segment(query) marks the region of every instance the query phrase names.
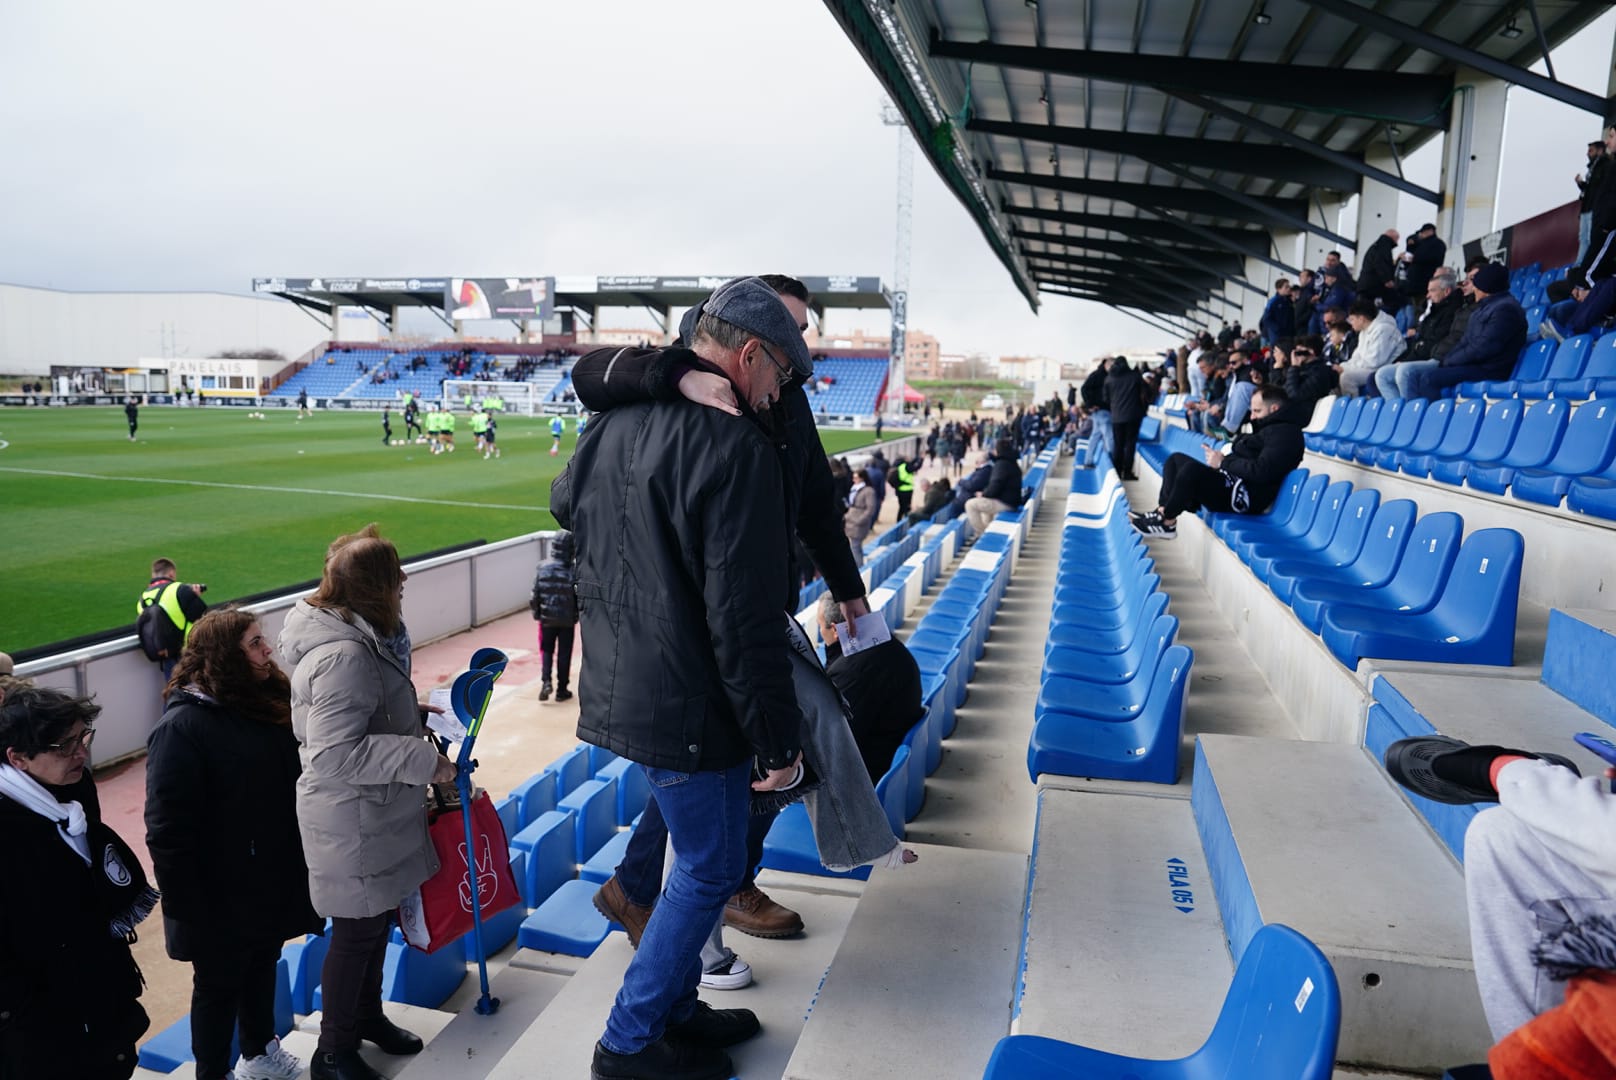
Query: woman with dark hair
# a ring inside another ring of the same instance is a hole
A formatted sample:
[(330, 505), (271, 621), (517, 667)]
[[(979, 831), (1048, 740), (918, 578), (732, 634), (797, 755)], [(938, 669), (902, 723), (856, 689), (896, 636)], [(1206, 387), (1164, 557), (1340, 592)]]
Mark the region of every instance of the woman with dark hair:
[(425, 786), (453, 781), (456, 766), (428, 743), (409, 669), (409, 639), (402, 620), (404, 573), (395, 547), (372, 526), (338, 539), (329, 548), (320, 587), (290, 612), (277, 644), (291, 667), (291, 717), (303, 767), (297, 786), (297, 812), (315, 911), (332, 919), (331, 943), (322, 972), (323, 1018), (311, 1080), (376, 1080), (380, 1075), (357, 1054), (361, 1041), (370, 1041), (389, 1054), (417, 1054), (422, 1040), (385, 1019), (381, 1007), (382, 972), (392, 911), (440, 867), (427, 828)]
[(0, 710), (0, 830), (6, 845), (6, 870), (0, 877), (0, 1077), (4, 1080), (127, 1080), (137, 1067), (136, 1042), (150, 1023), (138, 1001), (144, 982), (131, 953), (136, 927), (158, 902), (133, 852), (102, 820), (95, 786), (87, 761), (99, 707), (89, 700), (18, 681), (8, 684)]
[(163, 920), (169, 956), (192, 964), (191, 1037), (197, 1080), (220, 1080), (230, 1075), (231, 1041), (239, 1023), (241, 1059), (233, 1074), (235, 1080), (296, 1080), (303, 1068), (298, 1058), (281, 1048), (274, 1029), (276, 970), (282, 945), (288, 938), (324, 928), (312, 907), (295, 806), (295, 789), (300, 767), (291, 724), (289, 679), (276, 665), (255, 614), (238, 608), (209, 610), (194, 626), (167, 687), (167, 711), (148, 740), (146, 820), (148, 848), (163, 895)]

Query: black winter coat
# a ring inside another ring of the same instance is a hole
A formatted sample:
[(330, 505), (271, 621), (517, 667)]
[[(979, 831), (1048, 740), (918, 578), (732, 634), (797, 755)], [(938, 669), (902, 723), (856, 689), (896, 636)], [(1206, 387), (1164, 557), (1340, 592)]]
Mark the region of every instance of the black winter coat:
[(1406, 295), (1415, 302), (1425, 295), (1428, 283), (1437, 270), (1442, 266), (1446, 256), (1447, 244), (1435, 234), (1416, 241), (1411, 250), (1412, 256), (1406, 284)]
[(567, 468), (552, 485), (551, 512), (575, 534), (577, 587), (584, 661), (579, 682), (579, 738), (646, 766), (684, 772), (730, 768), (754, 756), (767, 768), (784, 768), (799, 753), (801, 721), (781, 621), (788, 590), (785, 515), (776, 497), (782, 486), (779, 454), (743, 400), (741, 417), (681, 400), (614, 407), (590, 424)]
[(891, 764), (892, 756), (910, 728), (923, 716), (922, 681), (917, 662), (901, 641), (894, 639), (846, 656), (838, 644), (828, 645), (826, 673), (847, 702), (851, 729), (872, 784), (876, 783)]
[(1105, 409), (1104, 386), (1107, 375), (1107, 371), (1104, 365), (1098, 365), (1085, 379), (1080, 390), (1081, 399), (1084, 406), (1092, 410)]
[(1103, 392), (1105, 401), (1113, 423), (1130, 423), (1142, 420), (1147, 412), (1146, 392), (1141, 373), (1131, 368), (1119, 367), (1114, 369), (1106, 376)]
[(1453, 329), (1456, 317), (1464, 305), (1464, 295), (1456, 288), (1445, 298), (1432, 306), (1418, 325), (1416, 335), (1399, 361), (1424, 361), (1437, 359), (1436, 350)]
[[(113, 937), (92, 885), (92, 874), (103, 872), (98, 862), (87, 866), (62, 839), (56, 824), (0, 796), (0, 836), (5, 836), (5, 870), (0, 875), (0, 1076), (7, 1080), (100, 1080), (129, 1077), (135, 1068), (135, 1042), (149, 1027), (149, 1019), (138, 1001), (144, 983), (127, 941)], [(60, 801), (78, 801), (92, 822), (101, 818), (95, 783), (87, 770), (77, 785), (46, 789)]]
[(296, 815), (296, 785), (301, 769), (293, 728), (250, 719), (185, 691), (177, 691), (148, 741), (145, 817), (148, 849), (163, 898), (162, 911), (169, 956), (186, 962), (205, 952), (282, 942), (294, 936), (323, 930), (324, 922), (311, 906), (307, 868)]
[(578, 619), (574, 574), (570, 563), (558, 558), (552, 558), (541, 563), (537, 569), (533, 586), (530, 606), (536, 619), (546, 626), (560, 627), (577, 625)]
[(1286, 369), (1284, 387), (1288, 396), (1293, 400), (1304, 402), (1309, 409), (1319, 400), (1333, 392), (1338, 387), (1339, 375), (1322, 357), (1305, 364), (1291, 366)]
[(1304, 418), (1298, 403), (1291, 402), (1281, 410), (1262, 420), (1252, 421), (1253, 432), (1237, 437), (1222, 462), (1222, 471), (1243, 481), (1249, 495), (1249, 513), (1260, 513), (1271, 505), (1283, 485), (1284, 480), (1303, 460), (1305, 448), (1302, 426), (1310, 416)]
[[(840, 602), (864, 596), (867, 591), (842, 529), (841, 519), (851, 478), (842, 483), (840, 495), (818, 434), (808, 397), (797, 380), (786, 390), (763, 424), (780, 455), (787, 534), (795, 533), (809, 552), (833, 596)], [(684, 401), (677, 388), (676, 377), (689, 367), (710, 368), (693, 351), (680, 347), (652, 349), (606, 348), (593, 350), (576, 362), (571, 375), (580, 402), (593, 411), (603, 412), (620, 405), (651, 401)], [(798, 597), (794, 591), (783, 602), (788, 609), (796, 609)], [(800, 580), (804, 566), (786, 574), (787, 581)], [(795, 562), (795, 545), (788, 545), (787, 558)]]
[(1386, 295), (1388, 291), (1386, 283), (1393, 280), (1395, 269), (1394, 243), (1389, 236), (1381, 235), (1371, 245), (1365, 254), (1357, 284), (1358, 295), (1370, 299), (1377, 299)]
[(982, 497), (996, 500), (1013, 508), (1019, 508), (1022, 503), (1023, 474), (1013, 453), (1001, 458), (996, 452), (993, 456), (990, 475), (981, 493)]

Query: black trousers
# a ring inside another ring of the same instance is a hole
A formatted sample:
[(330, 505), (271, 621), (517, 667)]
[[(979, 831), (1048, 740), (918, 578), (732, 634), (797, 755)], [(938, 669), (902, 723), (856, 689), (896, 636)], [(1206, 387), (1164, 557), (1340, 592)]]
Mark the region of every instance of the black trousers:
[(1114, 445), (1113, 454), (1114, 465), (1120, 476), (1132, 476), (1134, 471), (1137, 441), (1142, 422), (1139, 420), (1120, 422), (1113, 419), (1112, 424)]
[(552, 665), (555, 669), (555, 681), (563, 690), (569, 686), (570, 670), (576, 631), (575, 626), (553, 626), (540, 623), (539, 631), (540, 645), (542, 660), (542, 682), (551, 683)]
[(1195, 511), (1204, 508), (1217, 512), (1230, 512), (1230, 489), (1225, 473), (1182, 453), (1174, 453), (1164, 463), (1159, 501), (1163, 518), (1174, 519), (1186, 511)]
[(322, 970), (321, 988), (323, 1011), (318, 1050), (323, 1053), (357, 1050), (361, 1042), (359, 1031), (362, 1023), (383, 1016), (381, 1000), (383, 969), (391, 921), (391, 912), (374, 916), (354, 919), (333, 917), (330, 944)]
[(272, 944), (233, 949), (210, 948), (199, 951), (193, 962), (193, 989), (191, 1001), (191, 1037), (197, 1080), (220, 1080), (229, 1073), (232, 1038), (239, 1026), (242, 1057), (259, 1057), (275, 1037), (273, 1013), (280, 945)]
[(909, 515), (913, 494), (913, 489), (907, 490), (894, 489), (897, 501), (898, 511), (898, 519), (903, 519)]

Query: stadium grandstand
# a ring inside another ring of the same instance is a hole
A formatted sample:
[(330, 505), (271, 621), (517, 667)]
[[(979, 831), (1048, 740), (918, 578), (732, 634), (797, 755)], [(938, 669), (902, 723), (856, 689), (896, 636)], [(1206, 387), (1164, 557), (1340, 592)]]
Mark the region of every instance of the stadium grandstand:
[[(825, 0), (1028, 302), (1071, 295), (1114, 307), (1187, 343), (1149, 373), (1167, 385), (1140, 424), (1137, 480), (1123, 478), (1103, 437), (1049, 430), (1022, 446), (1023, 502), (973, 538), (953, 507), (915, 521), (882, 518), (862, 551), (869, 599), (920, 664), (925, 707), (875, 787), (894, 831), (921, 855), (916, 865), (835, 875), (821, 867), (806, 813), (788, 809), (769, 835), (759, 884), (807, 924), (795, 937), (730, 939), (757, 977), (754, 987), (704, 998), (757, 1011), (763, 1034), (730, 1050), (741, 1078), (1218, 1077), (1243, 1080), (1405, 1080), (1483, 1062), (1511, 1035), (1496, 1024), (1499, 939), (1473, 934), (1472, 917), (1519, 897), (1468, 893), (1498, 871), (1499, 849), (1466, 850), (1467, 832), (1512, 811), (1411, 793), (1385, 758), (1395, 741), (1429, 735), (1558, 755), (1581, 770), (1580, 794), (1610, 819), (1604, 760), (1580, 732), (1616, 738), (1616, 603), (1605, 583), (1616, 526), (1616, 331), (1544, 332), (1550, 290), (1579, 271), (1575, 205), (1498, 229), (1492, 223), (1508, 89), (1524, 88), (1585, 110), (1591, 132), (1616, 124), (1616, 102), (1533, 69), (1612, 5), (1568, 0), (1422, 4), (1392, 0), (1179, 0), (1123, 5), (917, 0)], [(642, 772), (596, 748), (538, 734), (532, 631), (521, 590), (552, 536), (533, 535), (407, 565), (417, 686), (445, 686), (479, 647), (498, 646), (515, 658), (495, 693), (486, 729), (509, 731), (482, 773), (508, 834), (521, 900), (485, 926), (497, 1013), (483, 1015), (470, 939), (431, 954), (389, 943), (384, 990), (389, 1016), (427, 1039), (418, 1057), (372, 1060), (402, 1079), (581, 1077), (633, 950), (591, 901), (618, 862), (648, 792)], [(1450, 269), (1492, 261), (1527, 322), (1513, 370), (1426, 397), (1323, 396), (1312, 410), (1302, 457), (1265, 514), (1182, 513), (1172, 542), (1148, 539), (1129, 516), (1155, 507), (1172, 454), (1201, 458), (1228, 440), (1202, 432), (1185, 368), (1223, 322), (1257, 325), (1275, 283), (1338, 252), (1357, 268), (1404, 198), (1427, 204)], [(373, 392), (504, 371), (520, 355), (484, 342), (399, 348), (326, 342), (276, 391), (363, 405)], [(155, 679), (129, 641), (29, 662), (17, 672), (55, 686), (150, 697)], [(284, 948), (276, 1027), (305, 1059), (315, 1046), (324, 938), (311, 935)], [(885, 357), (821, 357), (809, 395), (816, 413), (871, 411), (885, 388)], [(311, 278), (258, 289), (328, 313), (360, 301), (375, 314), (412, 303), (407, 288), (360, 297)], [(165, 1012), (141, 1048), (141, 1078), (190, 1068), (184, 1002)], [(1533, 893), (1507, 941), (1527, 964), (1539, 917), (1575, 924), (1582, 910)], [(96, 752), (137, 752), (152, 718), (113, 701)], [(1399, 158), (1437, 139), (1445, 162), (1439, 189), (1406, 179)], [(550, 299), (587, 320), (591, 296), (556, 278)], [(1583, 879), (1607, 912), (1616, 868), (1603, 861)], [(102, 802), (139, 803), (138, 761)], [(800, 594), (798, 618), (812, 638), (822, 582)], [(259, 606), (272, 638), (295, 596)], [(923, 453), (922, 435), (884, 444), (893, 461)], [(565, 392), (564, 362), (542, 369), (549, 399)], [(1508, 1056), (1493, 1058), (1498, 1077), (1541, 1076)], [(640, 304), (649, 279), (618, 293)]]

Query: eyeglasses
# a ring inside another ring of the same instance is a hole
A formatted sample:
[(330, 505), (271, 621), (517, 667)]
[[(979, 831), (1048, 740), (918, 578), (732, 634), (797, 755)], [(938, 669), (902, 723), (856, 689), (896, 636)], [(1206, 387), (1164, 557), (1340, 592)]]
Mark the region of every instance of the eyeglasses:
[(87, 726), (77, 735), (69, 738), (60, 743), (46, 745), (46, 751), (65, 757), (71, 756), (81, 749), (88, 750), (93, 740), (95, 733), (95, 727)]
[(788, 364), (783, 366), (760, 337), (758, 341), (760, 347), (776, 369), (778, 385), (783, 387), (791, 381), (794, 373)]

